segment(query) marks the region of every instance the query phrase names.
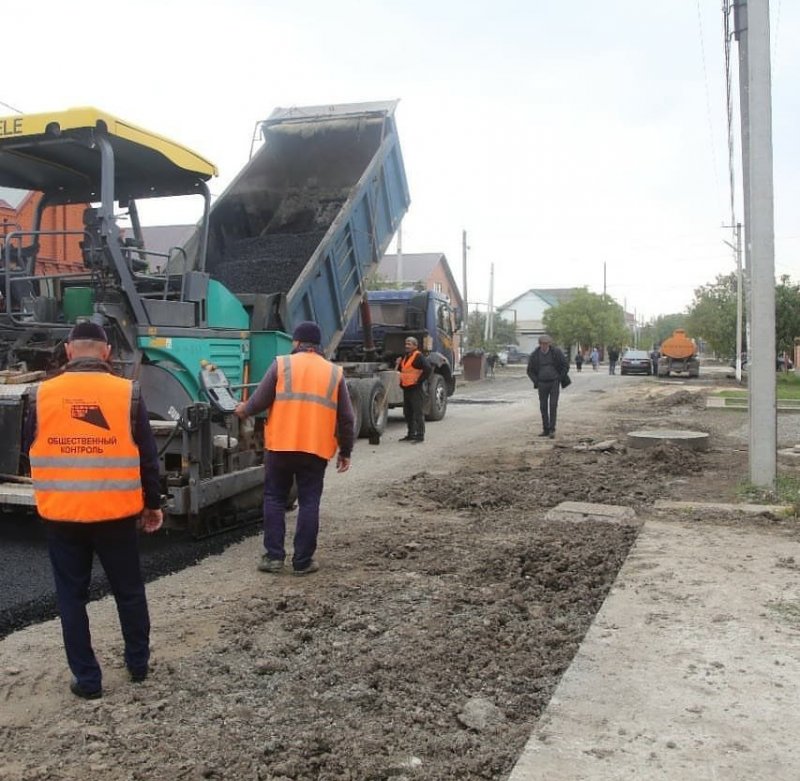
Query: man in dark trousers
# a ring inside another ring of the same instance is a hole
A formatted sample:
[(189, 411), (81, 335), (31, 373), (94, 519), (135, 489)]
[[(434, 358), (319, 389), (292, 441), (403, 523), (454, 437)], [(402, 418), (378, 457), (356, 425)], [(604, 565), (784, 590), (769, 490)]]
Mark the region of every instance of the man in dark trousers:
[(318, 571), (315, 555), (319, 528), (319, 511), (327, 463), (336, 453), (338, 443), (337, 472), (343, 473), (349, 469), (354, 441), (354, 416), (342, 369), (325, 359), (320, 350), (321, 332), (316, 322), (300, 322), (293, 332), (293, 349), (291, 354), (276, 357), (249, 400), (237, 405), (235, 413), (241, 420), (269, 409), (265, 430), (265, 476), (263, 514), (265, 551), (258, 566), (259, 571), (275, 574), (282, 572), (285, 558), (285, 518), (288, 495), (295, 481), (297, 486), (298, 508), (292, 562), (294, 575), (306, 575)]
[(404, 416), (407, 426), (407, 434), (399, 441), (408, 441), (414, 443), (420, 443), (424, 441), (425, 432), (424, 405), (424, 384), (431, 373), (431, 365), (419, 350), (417, 339), (413, 337), (407, 337), (404, 343), (405, 355), (397, 359), (397, 368), (400, 373), (400, 382), (403, 392), (403, 408)]
[(107, 577), (115, 599), (124, 642), (124, 659), (132, 682), (141, 682), (148, 676), (150, 621), (138, 550), (137, 528), (147, 533), (158, 531), (162, 522), (157, 448), (137, 383), (114, 375), (108, 362), (111, 350), (105, 330), (93, 322), (78, 323), (71, 331), (66, 346), (68, 363), (63, 373), (42, 383), (29, 398), (29, 414), (26, 422), (24, 448), (29, 457), (37, 511), (44, 520), (67, 659), (73, 678), (69, 689), (84, 700), (102, 697), (102, 672), (92, 646), (87, 611), (93, 554), (97, 555)]
[(569, 365), (563, 352), (557, 347), (553, 345), (551, 336), (544, 334), (539, 337), (539, 345), (530, 356), (527, 367), (527, 374), (538, 391), (543, 429), (539, 436), (555, 439), (558, 401), (561, 387), (565, 387), (569, 382), (568, 374)]

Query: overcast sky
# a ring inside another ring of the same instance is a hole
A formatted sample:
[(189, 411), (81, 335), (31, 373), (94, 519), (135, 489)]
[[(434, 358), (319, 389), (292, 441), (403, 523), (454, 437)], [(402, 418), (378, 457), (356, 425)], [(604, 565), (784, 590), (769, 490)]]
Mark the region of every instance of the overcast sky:
[[(14, 7), (13, 25), (5, 28), (3, 55), (6, 70), (0, 101), (28, 113), (90, 104), (185, 144), (218, 164), (220, 174), (211, 191), (219, 194), (248, 158), (254, 125), (277, 107), (400, 99), (396, 116), (412, 203), (403, 225), (403, 252), (445, 252), (458, 283), (462, 280), (462, 230), (468, 231), (469, 300), (488, 301), (490, 266), (494, 264), (496, 306), (532, 288), (586, 286), (595, 293), (607, 292), (641, 318), (685, 310), (695, 289), (736, 268), (729, 241), (730, 210), (721, 0), (626, 0), (547, 2), (543, 0), (441, 1), (306, 0), (300, 3), (247, 0), (123, 3), (111, 0), (92, 6), (42, 0)], [(800, 173), (798, 163), (798, 101), (800, 97), (800, 11), (797, 4), (775, 0), (771, 3), (776, 242), (776, 272), (800, 281)], [(174, 216), (166, 213), (148, 221), (170, 222)], [(740, 152), (737, 140), (735, 155), (739, 184)]]

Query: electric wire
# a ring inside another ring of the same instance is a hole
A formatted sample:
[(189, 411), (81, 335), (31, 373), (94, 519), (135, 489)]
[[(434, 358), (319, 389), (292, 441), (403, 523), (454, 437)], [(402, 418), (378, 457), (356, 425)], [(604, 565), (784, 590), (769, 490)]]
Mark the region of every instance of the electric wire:
[(20, 110), (1, 100), (0, 101), (0, 106), (2, 106), (16, 113), (20, 114), (25, 113)]
[(716, 192), (719, 194), (722, 190), (718, 175), (716, 146), (714, 142), (714, 130), (712, 116), (709, 86), (709, 82), (704, 39), (700, 0), (696, 0), (696, 8), (699, 34), (701, 58), (704, 77), (704, 84), (706, 101), (707, 117), (709, 128), (712, 167), (713, 169)]

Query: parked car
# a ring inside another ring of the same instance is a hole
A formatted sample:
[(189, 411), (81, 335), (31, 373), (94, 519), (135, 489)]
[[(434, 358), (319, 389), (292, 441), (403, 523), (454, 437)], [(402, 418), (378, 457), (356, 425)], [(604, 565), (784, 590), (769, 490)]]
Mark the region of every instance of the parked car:
[(502, 364), (502, 355), (505, 354), (505, 363), (502, 365), (513, 364), (527, 363), (530, 354), (520, 351), (516, 345), (509, 345), (500, 352)]
[(623, 355), (620, 362), (620, 370), (622, 375), (640, 373), (648, 375), (652, 375), (652, 364), (649, 353), (643, 350), (627, 350)]
[[(794, 364), (790, 358), (781, 356), (777, 356), (776, 361), (776, 371), (789, 371), (794, 369)], [(742, 370), (746, 372), (749, 367), (749, 363), (745, 354), (742, 354)], [(730, 364), (731, 368), (735, 368), (735, 359)]]

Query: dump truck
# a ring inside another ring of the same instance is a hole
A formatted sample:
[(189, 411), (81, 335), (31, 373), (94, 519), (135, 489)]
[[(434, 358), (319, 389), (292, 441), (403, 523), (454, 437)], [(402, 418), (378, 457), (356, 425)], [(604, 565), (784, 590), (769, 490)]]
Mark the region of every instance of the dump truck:
[(694, 339), (689, 337), (684, 329), (676, 329), (671, 336), (662, 341), (659, 350), (659, 356), (657, 364), (657, 377), (667, 377), (671, 374), (682, 375), (693, 377), (699, 377), (699, 361), (697, 355), (697, 345)]
[[(392, 376), (397, 358), (404, 355), (404, 342), (408, 336), (414, 337), (433, 369), (433, 374), (425, 381), (423, 410), (427, 421), (439, 421), (445, 417), (448, 399), (454, 393), (459, 372), (455, 338), (460, 322), (459, 313), (454, 310), (448, 297), (438, 291), (409, 289), (367, 291), (366, 309), (362, 306), (345, 331), (335, 353), (335, 359), (345, 367), (346, 374), (353, 366), (362, 375), (381, 376), (393, 381), (386, 383), (384, 410), (403, 406), (403, 390)], [(382, 432), (385, 423), (368, 419), (374, 405), (370, 405), (361, 420), (367, 436)]]
[[(410, 204), (394, 117), (394, 102), (277, 110), (258, 126), (263, 144), (212, 207), (208, 181), (217, 174), (216, 166), (190, 149), (92, 107), (0, 119), (0, 186), (42, 193), (33, 227), (7, 232), (0, 247), (0, 357), (0, 435), (7, 444), (0, 457), (0, 508), (14, 512), (35, 507), (21, 442), (29, 387), (60, 370), (66, 360), (64, 343), (73, 324), (87, 318), (104, 326), (112, 342), (114, 371), (139, 381), (158, 446), (166, 526), (202, 536), (258, 517), (263, 476), (263, 427), (236, 420), (232, 409), (263, 376), (275, 356), (291, 351), (291, 329), (303, 319), (318, 321), (329, 356), (364, 297), (366, 284)], [(201, 216), (189, 241), (157, 257), (145, 244), (137, 204), (154, 199), (195, 195)], [(59, 232), (42, 229), (46, 209), (66, 204), (84, 204), (83, 230), (64, 231), (63, 240), (79, 241), (84, 267), (76, 272), (38, 274), (37, 256), (44, 236)], [(378, 377), (352, 377), (354, 397), (386, 384)]]

